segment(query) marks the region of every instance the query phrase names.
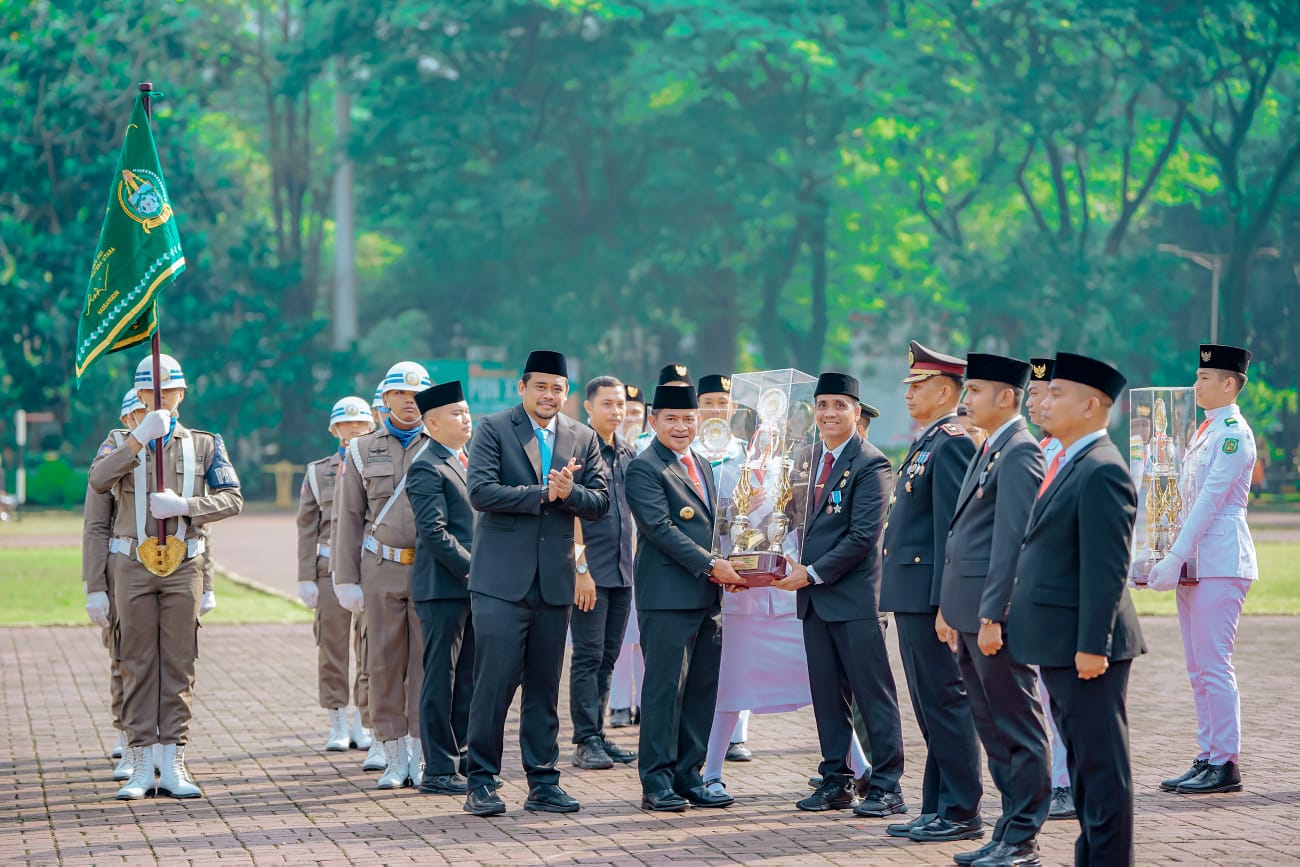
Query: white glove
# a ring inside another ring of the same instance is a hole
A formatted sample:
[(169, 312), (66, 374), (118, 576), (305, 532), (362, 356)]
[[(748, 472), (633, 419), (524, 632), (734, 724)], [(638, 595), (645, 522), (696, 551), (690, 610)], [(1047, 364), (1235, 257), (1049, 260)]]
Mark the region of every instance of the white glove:
[(110, 628), (111, 624), (109, 616), (110, 603), (107, 593), (102, 591), (88, 593), (85, 608), (91, 622), (102, 628)]
[(335, 592), (339, 602), (342, 607), (358, 615), (364, 612), (364, 597), (360, 584), (334, 584)]
[(213, 610), (217, 605), (214, 591), (209, 590), (203, 593), (200, 601), (199, 612), (200, 617), (204, 616)]
[(153, 493), (149, 495), (151, 513), (154, 518), (165, 519), (189, 515), (190, 509), (188, 501), (170, 489), (164, 491)]
[(310, 581), (298, 582), (298, 597), (308, 609), (316, 609), (319, 601), (319, 591), (316, 582)]
[(1168, 591), (1176, 589), (1180, 578), (1180, 574), (1184, 561), (1175, 555), (1169, 554), (1164, 559), (1159, 561), (1154, 565), (1148, 578), (1148, 588), (1157, 591)]
[(171, 414), (169, 410), (161, 409), (149, 412), (131, 433), (143, 446), (152, 441), (165, 436), (171, 428)]

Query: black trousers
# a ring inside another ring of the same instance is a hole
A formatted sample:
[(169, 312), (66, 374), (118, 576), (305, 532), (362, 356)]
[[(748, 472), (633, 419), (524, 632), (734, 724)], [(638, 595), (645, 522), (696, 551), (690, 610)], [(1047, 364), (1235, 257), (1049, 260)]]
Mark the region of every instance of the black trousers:
[(1036, 837), (1047, 817), (1051, 792), (1049, 745), (1034, 670), (1013, 659), (1005, 644), (994, 656), (985, 656), (978, 647), (978, 633), (959, 632), (958, 665), (967, 690), (976, 728), (987, 754), (990, 773), (1001, 794), (1002, 812), (995, 825), (993, 837), (1009, 844), (1020, 844)]
[(414, 606), (421, 623), (423, 639), (423, 682), (420, 693), (420, 731), (427, 776), (454, 775), (466, 766), (466, 742), (470, 703), (473, 691), (474, 633), (468, 599), (415, 601)]
[(520, 718), (520, 746), (522, 762), (530, 787), (558, 783), (558, 697), (571, 604), (552, 606), (543, 602), (536, 577), (525, 599), (516, 603), (479, 593), (471, 593), (471, 608), (475, 634), (474, 686), (468, 728), (469, 787), (491, 786), (501, 767), (507, 713), (517, 691), (522, 687)]
[(669, 789), (681, 792), (702, 785), (701, 770), (707, 756), (707, 746), (716, 704), (721, 655), (721, 618), (719, 605), (703, 609), (637, 611), (645, 666), (642, 686), (638, 768), (644, 794), (657, 794)]
[(1082, 829), (1075, 846), (1075, 865), (1132, 865), (1135, 858), (1133, 840), (1133, 792), (1126, 706), (1126, 696), (1131, 660), (1111, 661), (1106, 674), (1091, 680), (1080, 680), (1074, 667), (1041, 667), (1050, 696), (1052, 712), (1068, 754), (1068, 764), (1073, 796)]
[(979, 763), (978, 741), (969, 698), (955, 656), (946, 644), (938, 640), (935, 630), (935, 615), (927, 613), (896, 613), (898, 643), (912, 707), (927, 747), (927, 755), (923, 778), (921, 814), (935, 813), (953, 822), (965, 822), (978, 815), (983, 791)]
[(852, 772), (847, 760), (851, 743), (852, 730), (851, 700), (856, 700), (870, 738), (872, 766), (870, 785), (886, 792), (898, 792), (904, 761), (899, 708), (882, 630), (876, 618), (842, 621), (824, 621), (811, 606), (802, 622), (812, 698), (823, 760), (818, 770), (823, 777), (833, 774), (851, 777)]
[(570, 665), (570, 712), (574, 730), (572, 742), (577, 744), (591, 736), (603, 736), (604, 715), (609, 696), (612, 673), (620, 651), (630, 611), (632, 587), (609, 588), (597, 586), (595, 606), (587, 613), (573, 607), (570, 625), (573, 647)]

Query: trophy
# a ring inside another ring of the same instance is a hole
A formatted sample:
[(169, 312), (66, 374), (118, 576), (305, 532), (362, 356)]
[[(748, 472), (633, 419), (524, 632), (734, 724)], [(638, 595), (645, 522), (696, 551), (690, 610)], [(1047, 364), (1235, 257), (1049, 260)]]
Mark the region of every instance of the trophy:
[[(733, 375), (731, 394), (737, 417), (748, 418), (745, 454), (732, 487), (720, 490), (719, 520), (715, 526), (714, 552), (727, 558), (750, 587), (766, 586), (788, 573), (788, 557), (797, 562), (801, 549), (802, 523), (796, 519), (799, 503), (807, 503), (810, 484), (807, 461), (816, 438), (812, 409), (816, 378), (797, 370), (785, 369)], [(804, 462), (797, 471), (795, 462)]]
[[(1138, 492), (1139, 505), (1131, 553), (1129, 576), (1135, 585), (1145, 585), (1154, 566), (1168, 555), (1182, 527), (1195, 486), (1195, 464), (1183, 460), (1196, 424), (1196, 408), (1193, 388), (1133, 388), (1130, 393), (1130, 473)], [(1198, 584), (1195, 554), (1182, 567), (1179, 584)]]

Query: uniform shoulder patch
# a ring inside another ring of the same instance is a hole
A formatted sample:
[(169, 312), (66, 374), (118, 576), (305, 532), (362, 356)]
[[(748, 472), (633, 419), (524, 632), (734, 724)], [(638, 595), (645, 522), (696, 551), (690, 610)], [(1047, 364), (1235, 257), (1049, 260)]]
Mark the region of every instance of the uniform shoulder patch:
[(1233, 437), (1224, 439), (1222, 446), (1222, 452), (1226, 454), (1232, 454), (1237, 452), (1240, 444), (1240, 439)]
[(1238, 419), (1230, 417), (1224, 420), (1225, 426), (1236, 426), (1238, 423)]
[(212, 490), (237, 489), (240, 485), (237, 475), (227, 456), (222, 438), (215, 434), (207, 434), (212, 437), (213, 445), (213, 451), (212, 458), (205, 476), (208, 488)]
[(967, 434), (966, 430), (958, 423), (945, 423), (940, 427), (944, 432), (950, 436), (963, 436)]

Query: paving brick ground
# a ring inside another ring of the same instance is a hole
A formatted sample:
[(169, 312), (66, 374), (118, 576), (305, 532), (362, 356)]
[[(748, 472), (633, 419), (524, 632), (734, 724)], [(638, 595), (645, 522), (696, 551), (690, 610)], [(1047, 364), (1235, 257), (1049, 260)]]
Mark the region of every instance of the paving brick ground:
[[(883, 837), (883, 821), (859, 820), (846, 813), (802, 814), (792, 808), (816, 762), (812, 712), (755, 718), (750, 728), (754, 763), (727, 766), (735, 808), (664, 816), (640, 812), (635, 769), (565, 772), (562, 783), (585, 807), (567, 818), (526, 813), (516, 738), (507, 741), (503, 795), (511, 808), (505, 816), (484, 820), (463, 814), (458, 799), (373, 789), (376, 776), (360, 770), (361, 753), (324, 753), (324, 712), (315, 706), (314, 653), (309, 626), (215, 626), (203, 629), (190, 767), (207, 794), (206, 800), (117, 802), (111, 777), (107, 661), (94, 629), (86, 628), (0, 629), (0, 863), (421, 863), (567, 863), (726, 862), (900, 864), (944, 863), (969, 844), (925, 846)], [(1136, 663), (1131, 690), (1139, 864), (1300, 864), (1300, 681), (1294, 636), (1299, 619), (1248, 618), (1240, 632), (1239, 667), (1244, 688), (1246, 792), (1234, 795), (1184, 799), (1156, 792), (1158, 779), (1185, 766), (1193, 750), (1191, 696), (1182, 671), (1176, 623), (1167, 617), (1144, 622), (1152, 653)], [(911, 713), (905, 709), (906, 797), (917, 804), (923, 749)], [(1068, 863), (1076, 827), (1073, 822), (1049, 823), (1042, 839), (1046, 863)], [(635, 729), (620, 729), (615, 739), (633, 744)], [(992, 820), (993, 797), (986, 797), (985, 818)]]

